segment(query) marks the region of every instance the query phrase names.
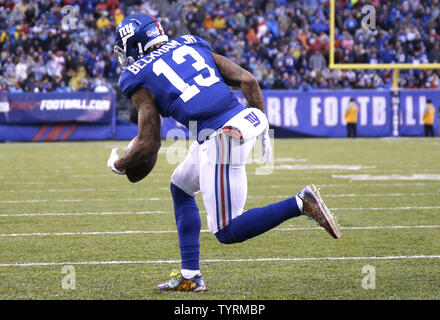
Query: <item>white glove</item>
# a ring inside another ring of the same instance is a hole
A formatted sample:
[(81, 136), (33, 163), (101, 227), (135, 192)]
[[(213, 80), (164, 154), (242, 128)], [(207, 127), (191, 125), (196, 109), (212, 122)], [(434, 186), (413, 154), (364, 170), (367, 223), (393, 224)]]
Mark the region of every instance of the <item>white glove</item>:
[(124, 175), (126, 174), (125, 170), (121, 171), (115, 168), (114, 163), (118, 160), (120, 159), (118, 152), (118, 148), (113, 148), (110, 155), (109, 160), (108, 158), (107, 164), (108, 168), (114, 172), (115, 173), (120, 175)]
[(272, 147), (269, 134), (269, 128), (266, 128), (262, 134), (262, 154), (261, 161), (269, 163), (271, 161), (272, 155)]

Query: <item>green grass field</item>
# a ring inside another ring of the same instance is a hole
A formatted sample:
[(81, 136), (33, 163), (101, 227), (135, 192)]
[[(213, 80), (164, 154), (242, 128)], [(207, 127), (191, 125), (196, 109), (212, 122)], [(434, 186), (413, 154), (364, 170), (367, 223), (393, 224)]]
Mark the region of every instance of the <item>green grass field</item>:
[[(19, 143), (0, 144), (0, 299), (342, 299), (440, 299), (440, 139), (402, 138), (398, 139), (276, 139), (274, 148), (275, 168), (271, 175), (255, 175), (256, 163), (248, 166), (249, 187), (246, 208), (265, 205), (295, 194), (307, 184), (313, 183), (321, 188), (321, 194), (338, 219), (342, 229), (342, 239), (335, 240), (304, 217), (289, 220), (269, 232), (240, 244), (224, 245), (217, 242), (215, 236), (206, 231), (206, 216), (200, 195), (196, 196), (202, 216), (201, 251), (201, 268), (209, 291), (204, 293), (157, 292), (156, 284), (169, 279), (170, 271), (180, 268), (178, 242), (169, 187), (169, 178), (176, 164), (167, 164), (166, 157), (171, 143), (164, 141), (157, 165), (152, 174), (138, 184), (131, 184), (125, 178), (111, 173), (105, 165), (112, 146), (126, 147), (127, 141), (52, 143)], [(68, 274), (61, 272), (67, 264), (75, 268), (75, 289), (62, 289), (62, 281)], [(362, 284), (373, 284), (362, 271), (366, 265), (375, 269), (375, 288), (365, 289)]]

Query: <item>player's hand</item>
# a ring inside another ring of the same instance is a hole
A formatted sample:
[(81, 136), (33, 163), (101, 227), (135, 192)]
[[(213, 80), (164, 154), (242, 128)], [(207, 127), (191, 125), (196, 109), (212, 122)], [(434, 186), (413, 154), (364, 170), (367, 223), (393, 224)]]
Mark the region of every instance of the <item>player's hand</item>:
[(272, 155), (272, 147), (269, 134), (269, 128), (266, 128), (264, 132), (262, 134), (262, 156), (261, 161), (269, 163), (271, 161)]
[(110, 155), (109, 160), (108, 158), (107, 164), (108, 168), (114, 172), (115, 173), (120, 175), (124, 175), (126, 174), (125, 170), (121, 171), (115, 168), (114, 163), (118, 160), (120, 159), (118, 152), (118, 148), (113, 148)]

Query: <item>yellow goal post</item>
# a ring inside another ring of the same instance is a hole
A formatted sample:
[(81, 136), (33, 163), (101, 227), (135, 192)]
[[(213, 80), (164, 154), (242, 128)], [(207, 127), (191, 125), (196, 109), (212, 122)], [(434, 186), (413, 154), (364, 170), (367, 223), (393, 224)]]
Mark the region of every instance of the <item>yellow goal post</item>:
[(329, 58), (329, 69), (354, 70), (364, 70), (368, 69), (373, 70), (382, 70), (386, 69), (390, 70), (394, 70), (393, 77), (393, 89), (398, 89), (399, 83), (399, 78), (400, 70), (419, 69), (440, 69), (440, 63), (427, 63), (423, 64), (401, 63), (394, 63), (396, 64), (388, 63), (368, 64), (364, 63), (354, 64), (343, 63), (343, 64), (334, 62), (335, 43), (335, 0), (330, 0), (330, 30), (329, 35), (330, 39)]

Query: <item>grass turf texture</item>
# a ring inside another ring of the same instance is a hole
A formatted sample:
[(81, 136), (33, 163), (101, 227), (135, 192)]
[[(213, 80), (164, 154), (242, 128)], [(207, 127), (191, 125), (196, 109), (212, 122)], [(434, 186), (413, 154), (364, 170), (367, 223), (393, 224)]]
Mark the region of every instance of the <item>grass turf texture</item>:
[[(168, 279), (172, 269), (180, 269), (178, 243), (168, 179), (176, 165), (168, 162), (171, 143), (165, 141), (156, 166), (150, 176), (136, 184), (129, 183), (126, 178), (111, 173), (105, 165), (112, 146), (126, 147), (128, 142), (17, 143), (0, 145), (0, 299), (440, 299), (440, 258), (373, 259), (372, 257), (425, 256), (440, 256), (440, 180), (389, 180), (355, 180), (336, 176), (353, 175), (389, 176), (394, 175), (409, 176), (413, 174), (440, 175), (440, 140), (420, 138), (403, 139), (276, 139), (274, 147), (275, 169), (271, 175), (255, 175), (256, 163), (248, 165), (249, 195), (245, 208), (263, 206), (294, 194), (311, 182), (321, 187), (321, 194), (343, 227), (341, 239), (335, 240), (303, 217), (289, 220), (269, 232), (240, 244), (221, 245), (210, 232), (201, 232), (201, 268), (209, 291), (204, 293), (157, 292), (156, 285)], [(76, 290), (64, 290), (61, 285), (63, 279), (62, 266), (73, 263), (76, 273)], [(376, 289), (365, 290), (361, 281), (367, 274), (361, 270), (366, 265), (374, 266), (376, 273)], [(326, 258), (330, 257), (363, 257), (363, 260), (306, 260), (310, 258)], [(197, 198), (202, 218), (202, 229), (206, 230), (206, 214), (199, 194)], [(103, 261), (127, 261), (119, 264), (88, 264)], [(10, 265), (25, 263), (58, 263), (53, 265)], [(140, 231), (144, 233), (101, 233), (100, 232)], [(306, 167), (311, 165), (337, 165), (341, 167)], [(409, 228), (393, 228), (396, 226), (413, 226)]]

